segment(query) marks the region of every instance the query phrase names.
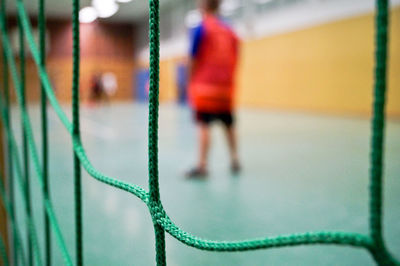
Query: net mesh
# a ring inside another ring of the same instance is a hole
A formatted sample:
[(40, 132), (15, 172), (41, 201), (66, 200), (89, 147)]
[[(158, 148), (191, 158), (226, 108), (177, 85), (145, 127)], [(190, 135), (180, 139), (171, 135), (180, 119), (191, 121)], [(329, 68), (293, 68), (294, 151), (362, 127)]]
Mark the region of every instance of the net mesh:
[[(351, 246), (366, 249), (379, 265), (400, 265), (387, 249), (383, 238), (382, 217), (383, 149), (384, 139), (387, 51), (388, 25), (388, 0), (376, 0), (376, 52), (374, 98), (372, 128), (370, 184), (369, 234), (327, 231), (299, 233), (239, 241), (218, 241), (203, 239), (184, 231), (172, 222), (162, 205), (160, 198), (158, 163), (159, 66), (160, 35), (159, 0), (149, 0), (150, 22), (150, 85), (149, 108), (149, 141), (148, 145), (149, 161), (149, 187), (148, 191), (136, 185), (127, 183), (103, 174), (94, 167), (87, 156), (80, 137), (79, 116), (79, 75), (80, 57), (79, 34), (79, 0), (72, 0), (73, 51), (72, 122), (68, 119), (56, 98), (46, 70), (45, 57), (45, 0), (39, 0), (38, 12), (39, 36), (38, 45), (34, 39), (30, 22), (23, 1), (14, 0), (17, 7), (19, 35), (21, 43), (26, 39), (36, 65), (41, 84), (41, 105), (42, 131), (41, 160), (35, 143), (30, 119), (25, 102), (25, 81), (24, 50), (21, 45), (19, 70), (14, 57), (7, 29), (6, 6), (5, 0), (1, 0), (0, 22), (3, 58), (3, 70), (2, 93), (0, 93), (0, 106), (2, 122), (7, 142), (7, 190), (0, 182), (0, 195), (8, 216), (12, 237), (12, 261), (5, 251), (5, 243), (0, 238), (0, 255), (5, 266), (13, 261), (14, 265), (51, 264), (51, 249), (50, 234), (54, 235), (58, 246), (63, 256), (65, 265), (83, 265), (84, 259), (82, 232), (82, 209), (81, 168), (98, 181), (134, 195), (147, 205), (154, 225), (156, 244), (156, 265), (166, 265), (165, 232), (186, 245), (203, 250), (222, 252), (233, 252), (301, 245), (328, 244)], [(72, 139), (74, 162), (75, 235), (76, 261), (72, 260), (57, 220), (49, 194), (48, 179), (48, 151), (47, 102), (49, 102)], [(45, 214), (44, 261), (38, 242), (36, 227), (31, 216), (31, 209), (29, 163), (33, 165), (35, 175), (42, 191)], [(22, 163), (10, 122), (10, 86), (8, 77), (10, 73), (20, 110), (23, 132), (23, 158)], [(17, 225), (15, 211), (14, 186), (17, 186), (24, 198), (24, 207), (27, 217), (27, 251), (23, 247), (21, 233)]]

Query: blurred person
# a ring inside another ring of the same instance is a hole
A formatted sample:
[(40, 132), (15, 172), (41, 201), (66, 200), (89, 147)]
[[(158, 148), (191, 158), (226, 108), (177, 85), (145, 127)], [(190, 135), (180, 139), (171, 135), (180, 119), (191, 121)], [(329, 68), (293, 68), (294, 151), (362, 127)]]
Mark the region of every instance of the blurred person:
[(103, 89), (103, 90), (107, 97), (107, 100), (116, 94), (118, 89), (118, 84), (117, 79), (114, 73), (110, 72), (108, 72), (101, 75), (101, 82)]
[(90, 85), (90, 103), (92, 104), (96, 104), (105, 99), (106, 100), (107, 100), (107, 96), (104, 90), (102, 79), (102, 76), (99, 74), (94, 74), (92, 77)]
[(202, 19), (201, 24), (192, 30), (191, 37), (190, 59), (188, 68), (189, 82), (189, 100), (194, 113), (195, 120), (199, 131), (199, 156), (197, 165), (185, 174), (189, 178), (205, 177), (208, 174), (207, 163), (208, 154), (210, 146), (210, 124), (216, 121), (221, 122), (224, 126), (229, 147), (231, 160), (231, 169), (234, 174), (240, 171), (240, 167), (237, 149), (237, 142), (235, 129), (234, 106), (234, 79), (239, 49), (239, 41), (235, 33), (221, 19), (218, 14), (221, 0), (198, 0), (198, 6), (202, 14)]

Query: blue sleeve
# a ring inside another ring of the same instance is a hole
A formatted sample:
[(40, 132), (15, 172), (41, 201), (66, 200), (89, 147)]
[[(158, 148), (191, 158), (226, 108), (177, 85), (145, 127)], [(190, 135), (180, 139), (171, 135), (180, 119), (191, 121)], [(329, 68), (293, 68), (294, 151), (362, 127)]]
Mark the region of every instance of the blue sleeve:
[(204, 33), (204, 28), (202, 24), (199, 25), (191, 30), (191, 38), (190, 55), (193, 59), (198, 53), (199, 49)]

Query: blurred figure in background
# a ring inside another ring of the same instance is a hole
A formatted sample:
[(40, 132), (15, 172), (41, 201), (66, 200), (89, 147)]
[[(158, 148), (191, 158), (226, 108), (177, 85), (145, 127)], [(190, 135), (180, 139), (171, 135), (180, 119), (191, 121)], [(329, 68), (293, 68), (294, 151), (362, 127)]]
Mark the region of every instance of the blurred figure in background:
[(118, 88), (118, 84), (117, 79), (114, 73), (110, 72), (107, 72), (101, 75), (101, 81), (103, 89), (104, 92), (107, 97), (107, 100), (112, 97), (117, 93)]
[(234, 78), (239, 49), (239, 41), (235, 33), (219, 18), (218, 13), (221, 0), (199, 0), (198, 4), (202, 14), (202, 20), (201, 24), (192, 30), (191, 39), (190, 60), (188, 69), (189, 75), (189, 98), (199, 132), (199, 156), (197, 165), (185, 175), (189, 178), (205, 177), (208, 173), (207, 168), (207, 160), (210, 144), (210, 124), (215, 121), (222, 122), (225, 128), (230, 151), (232, 172), (236, 173), (240, 170), (240, 166), (238, 157), (234, 113)]
[(89, 105), (92, 106), (96, 105), (104, 101), (108, 102), (108, 98), (103, 84), (102, 75), (97, 73), (92, 76), (92, 77), (90, 85), (90, 101)]

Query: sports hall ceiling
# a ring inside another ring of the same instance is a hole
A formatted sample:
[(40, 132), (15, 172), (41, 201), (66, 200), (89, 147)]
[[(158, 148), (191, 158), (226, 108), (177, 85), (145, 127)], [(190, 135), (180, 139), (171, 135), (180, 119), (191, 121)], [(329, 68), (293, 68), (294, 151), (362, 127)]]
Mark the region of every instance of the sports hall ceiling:
[[(133, 0), (128, 3), (120, 3), (120, 7), (117, 13), (113, 17), (106, 19), (113, 21), (134, 21), (139, 19), (143, 17), (147, 12), (148, 4), (148, 0)], [(64, 17), (66, 18), (70, 16), (72, 8), (71, 6), (72, 0), (46, 0), (46, 11), (49, 17)], [(25, 0), (24, 2), (27, 8), (29, 13), (34, 16), (37, 12), (38, 0)], [(16, 14), (15, 0), (7, 0), (7, 11), (11, 14)], [(90, 6), (91, 0), (81, 0), (80, 7)], [(176, 0), (160, 0), (161, 6), (165, 5)]]

